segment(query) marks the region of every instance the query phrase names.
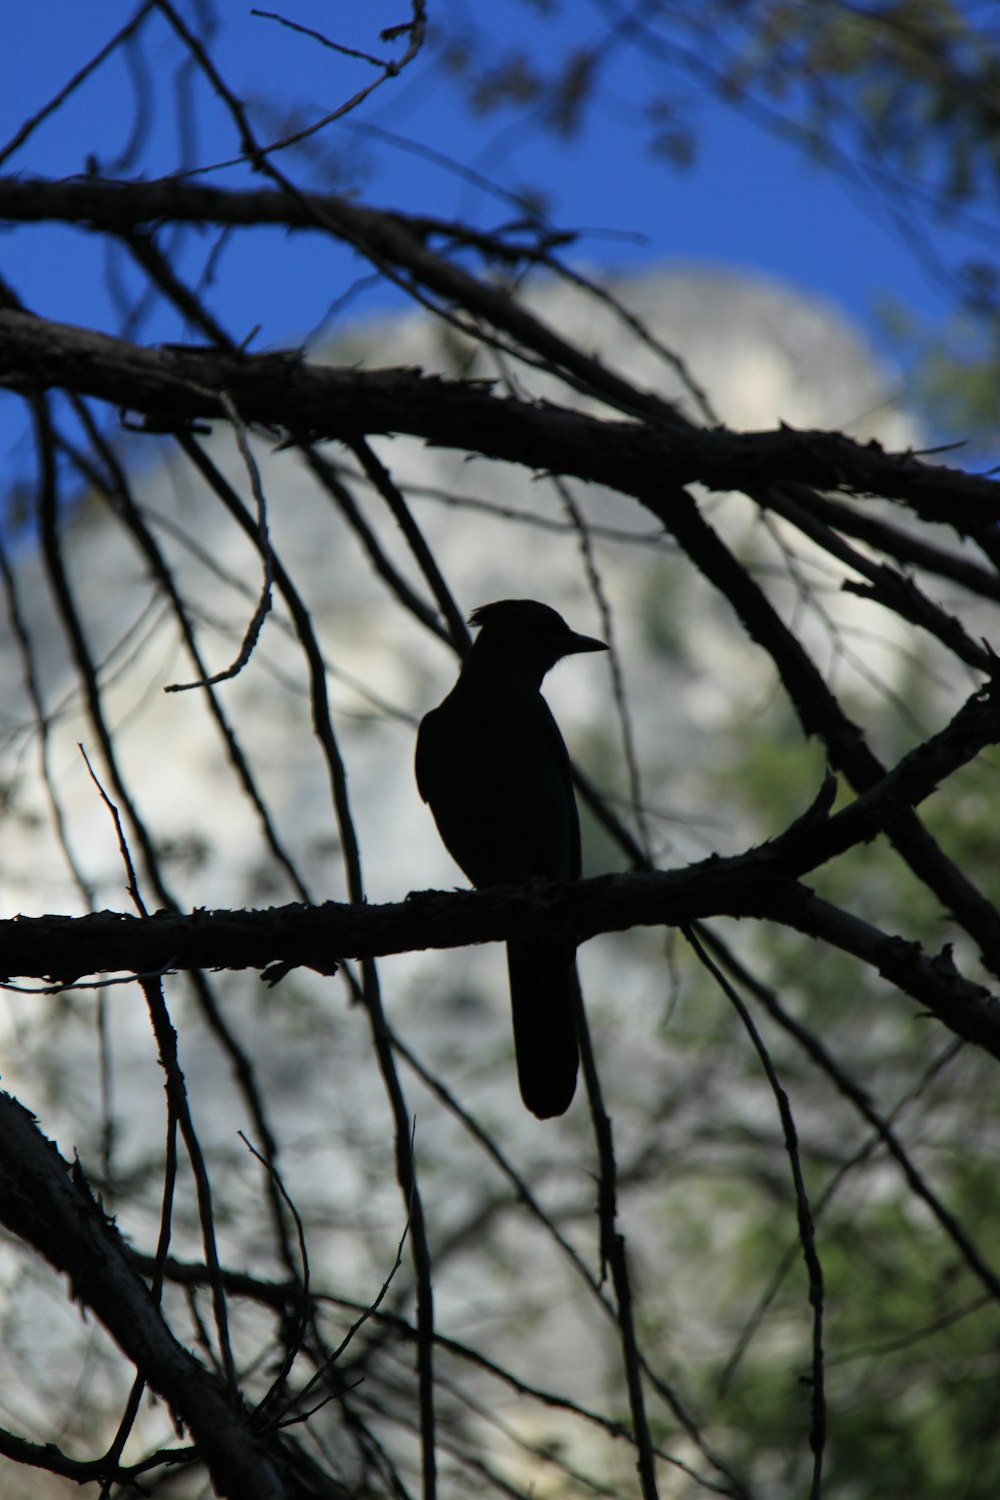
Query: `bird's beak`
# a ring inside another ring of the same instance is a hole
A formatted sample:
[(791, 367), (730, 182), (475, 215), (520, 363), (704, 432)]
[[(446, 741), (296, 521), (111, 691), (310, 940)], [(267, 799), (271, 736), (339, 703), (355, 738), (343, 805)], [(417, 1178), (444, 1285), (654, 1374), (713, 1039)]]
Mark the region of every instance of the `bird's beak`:
[(568, 639), (560, 642), (562, 654), (566, 655), (571, 654), (609, 650), (607, 644), (595, 638), (592, 638), (570, 631)]

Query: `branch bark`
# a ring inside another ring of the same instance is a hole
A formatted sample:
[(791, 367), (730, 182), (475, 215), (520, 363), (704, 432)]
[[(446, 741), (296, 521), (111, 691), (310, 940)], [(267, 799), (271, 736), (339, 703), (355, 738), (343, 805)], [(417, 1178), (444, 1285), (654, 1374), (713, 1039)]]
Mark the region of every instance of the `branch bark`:
[[(251, 1411), (176, 1340), (135, 1268), (116, 1227), (90, 1195), (81, 1169), (68, 1163), (38, 1128), (33, 1116), (15, 1098), (0, 1092), (0, 1221), (8, 1231), (32, 1245), (56, 1270), (70, 1275), (73, 1297), (92, 1310), (150, 1386), (165, 1399), (179, 1424), (188, 1429), (209, 1469), (217, 1494), (248, 1500), (290, 1500), (308, 1491), (285, 1470), (293, 1455), (283, 1452), (283, 1442), (266, 1443), (254, 1430)], [(325, 1492), (331, 1499), (344, 1493), (330, 1480)]]
[(406, 433), (436, 445), (593, 482), (636, 497), (696, 481), (717, 492), (793, 482), (902, 501), (927, 520), (947, 525), (967, 536), (987, 535), (1000, 519), (1000, 482), (921, 462), (913, 453), (888, 454), (875, 441), (862, 445), (839, 433), (781, 430), (739, 433), (604, 419), (545, 402), (498, 397), (485, 382), (450, 380), (408, 369), (365, 371), (310, 364), (295, 354), (238, 355), (192, 347), (147, 348), (96, 332), (8, 309), (0, 310), (0, 385), (25, 392), (58, 387), (143, 414), (153, 431), (226, 416), (223, 390), (245, 421), (311, 440)]
[(683, 871), (601, 876), (583, 882), (499, 888), (472, 892), (424, 892), (401, 903), (356, 906), (331, 902), (313, 908), (297, 904), (261, 911), (197, 911), (187, 916), (163, 911), (145, 919), (109, 911), (82, 916), (21, 917), (0, 923), (0, 972), (48, 978), (67, 984), (83, 975), (110, 971), (144, 974), (180, 969), (257, 969), (274, 981), (297, 965), (332, 974), (339, 960), (505, 941), (522, 926), (546, 917), (572, 930), (580, 940), (637, 926), (680, 925), (719, 916), (777, 921), (856, 956), (888, 979), (960, 1036), (1000, 1058), (1000, 1000), (956, 971), (948, 948), (933, 958), (916, 943), (887, 933), (818, 897), (812, 890), (777, 870), (768, 846), (728, 860), (712, 859)]

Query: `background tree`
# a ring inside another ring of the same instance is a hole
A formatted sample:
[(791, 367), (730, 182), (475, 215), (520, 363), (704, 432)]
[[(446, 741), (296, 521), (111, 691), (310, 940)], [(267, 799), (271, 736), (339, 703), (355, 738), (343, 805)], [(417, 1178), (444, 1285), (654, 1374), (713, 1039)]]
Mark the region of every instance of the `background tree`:
[(450, 6), (440, 53), (474, 109), (506, 121), (527, 115), (534, 127), (571, 140), (623, 108), (618, 73), (629, 55), (641, 55), (646, 68), (634, 75), (642, 92), (628, 99), (638, 137), (650, 155), (683, 170), (698, 164), (701, 125), (720, 99), (756, 129), (801, 148), (900, 236), (951, 307), (951, 316), (935, 326), (887, 291), (882, 316), (912, 371), (911, 392), (942, 431), (993, 454), (995, 450), (1000, 271), (996, 211), (1000, 174), (997, 128), (1000, 88), (996, 26), (985, 8), (938, 0), (898, 0), (869, 8), (833, 0), (808, 5), (792, 0), (712, 0), (707, 4), (653, 2), (631, 7), (614, 0), (592, 0), (593, 33), (566, 46), (566, 9), (522, 3), (523, 12), (544, 18), (539, 32), (499, 31), (484, 13)]
[[(101, 244), (121, 316), (114, 330), (58, 319), (5, 282), (0, 317), (2, 384), (30, 424), (30, 454), (15, 454), (4, 519), (3, 973), (10, 976), (0, 1134), (5, 1343), (18, 1374), (1, 1388), (5, 1493), (261, 1494), (992, 1495), (996, 1490), (995, 1090), (1000, 960), (989, 749), (1000, 739), (990, 627), (998, 595), (997, 484), (917, 455), (906, 416), (839, 431), (830, 411), (880, 407), (879, 384), (834, 327), (792, 298), (771, 312), (771, 344), (787, 365), (778, 423), (736, 336), (748, 299), (713, 277), (620, 286), (581, 273), (539, 210), (489, 229), (316, 190), (337, 165), (323, 132), (432, 51), (486, 106), (527, 107), (565, 133), (580, 128), (615, 40), (705, 67), (694, 7), (599, 8), (610, 30), (594, 57), (489, 53), (466, 14), (442, 9), (433, 37), (422, 6), (353, 53), (368, 82), (316, 120), (291, 119), (279, 92), (249, 108), (228, 80), (219, 17), (154, 0), (9, 141), (2, 160), (22, 167), (38, 134), (125, 64), (137, 85), (131, 138), (77, 179), (5, 176), (0, 214), (20, 227), (75, 225)], [(411, 784), (414, 722), (452, 680), (470, 606), (513, 592), (543, 597), (612, 646), (610, 678), (589, 669), (550, 689), (579, 765), (588, 876), (579, 887), (463, 893)], [(986, 127), (952, 74), (994, 66), (989, 37), (939, 10), (858, 11), (778, 6), (702, 8), (719, 84), (834, 149), (852, 108), (868, 112), (852, 149), (936, 173), (967, 138), (966, 206), (989, 192)], [(499, 941), (542, 917), (578, 935), (587, 1006), (586, 1099), (560, 1124), (540, 1128), (516, 1102)], [(263, 268), (236, 312), (218, 292), (218, 270), (266, 225), (291, 235), (278, 275), (316, 255), (315, 327), (350, 286), (332, 280), (343, 246), (417, 303), (421, 315), (354, 331), (335, 346), (254, 351), (253, 324), (271, 321)], [(211, 110), (228, 123), (232, 161), (209, 175), (188, 128)], [(911, 109), (939, 92), (937, 149), (905, 151)], [(165, 80), (183, 145), (169, 176), (146, 170), (160, 153)], [(693, 307), (709, 352), (690, 370), (671, 339)]]

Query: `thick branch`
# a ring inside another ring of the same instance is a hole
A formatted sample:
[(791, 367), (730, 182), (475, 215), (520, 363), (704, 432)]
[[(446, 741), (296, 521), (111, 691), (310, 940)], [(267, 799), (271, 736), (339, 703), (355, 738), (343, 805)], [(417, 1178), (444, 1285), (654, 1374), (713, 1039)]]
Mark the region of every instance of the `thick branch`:
[(0, 311), (0, 384), (16, 389), (62, 388), (144, 414), (156, 428), (226, 415), (218, 391), (225, 391), (246, 421), (310, 438), (345, 438), (405, 432), (437, 446), (470, 451), (537, 470), (564, 473), (640, 497), (654, 488), (697, 481), (719, 492), (791, 481), (902, 500), (927, 518), (974, 536), (1000, 519), (1000, 483), (923, 463), (911, 454), (887, 455), (877, 443), (861, 445), (842, 434), (780, 430), (738, 434), (722, 429), (664, 429), (653, 424), (602, 419), (543, 402), (527, 402), (497, 396), (483, 383), (448, 380), (404, 368), (369, 372), (306, 363), (294, 354), (237, 355), (188, 347), (146, 348), (75, 326), (55, 323), (10, 309)]
[[(73, 1297), (92, 1310), (153, 1390), (160, 1394), (194, 1438), (208, 1466), (216, 1493), (251, 1500), (276, 1500), (306, 1493), (287, 1473), (279, 1444), (269, 1447), (254, 1433), (249, 1412), (170, 1332), (144, 1281), (137, 1275), (116, 1228), (92, 1198), (79, 1171), (63, 1159), (54, 1145), (41, 1134), (32, 1115), (10, 1095), (0, 1093), (0, 1224), (33, 1247), (57, 1270), (70, 1275)], [(331, 1497), (342, 1492), (331, 1483), (326, 1493)]]
[(339, 960), (501, 941), (542, 914), (572, 930), (580, 940), (637, 926), (677, 925), (721, 915), (774, 920), (839, 947), (873, 966), (957, 1033), (1000, 1058), (1000, 1001), (958, 974), (948, 957), (929, 958), (918, 945), (886, 934), (826, 902), (776, 869), (769, 845), (729, 860), (711, 859), (684, 871), (603, 876), (575, 883), (500, 888), (473, 892), (424, 892), (401, 903), (359, 906), (330, 902), (315, 908), (295, 904), (263, 911), (197, 911), (187, 917), (164, 911), (145, 919), (108, 911), (80, 917), (19, 918), (0, 923), (0, 972), (72, 980), (84, 974), (114, 971), (146, 973), (163, 969), (272, 969), (272, 977), (300, 964), (330, 974)]

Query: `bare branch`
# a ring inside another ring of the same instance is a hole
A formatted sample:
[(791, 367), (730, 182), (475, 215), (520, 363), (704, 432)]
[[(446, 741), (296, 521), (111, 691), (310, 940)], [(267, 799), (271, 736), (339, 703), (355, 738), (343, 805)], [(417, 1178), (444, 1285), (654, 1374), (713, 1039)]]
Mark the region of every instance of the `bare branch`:
[(175, 347), (151, 350), (109, 336), (0, 309), (0, 384), (13, 389), (64, 387), (148, 416), (154, 429), (226, 415), (217, 391), (226, 390), (247, 422), (280, 427), (296, 437), (331, 438), (406, 432), (439, 446), (475, 452), (532, 469), (561, 472), (643, 498), (695, 480), (718, 492), (790, 481), (902, 501), (921, 516), (993, 546), (988, 532), (1000, 519), (1000, 482), (921, 462), (913, 453), (889, 454), (873, 441), (863, 445), (841, 434), (792, 430), (737, 434), (725, 430), (671, 429), (597, 418), (548, 403), (497, 397), (481, 385), (399, 370), (369, 372), (310, 365), (293, 355), (244, 355), (238, 359), (219, 351)]
[[(287, 1472), (287, 1459), (278, 1445), (264, 1443), (253, 1429), (247, 1409), (175, 1339), (136, 1271), (115, 1227), (90, 1196), (80, 1170), (64, 1160), (39, 1130), (31, 1114), (9, 1095), (0, 1093), (0, 1217), (6, 1229), (34, 1246), (56, 1270), (71, 1275), (74, 1296), (93, 1311), (128, 1356), (192, 1434), (206, 1460), (220, 1494), (247, 1496), (247, 1500), (281, 1500), (305, 1493)], [(332, 1497), (341, 1491), (331, 1484), (326, 1493)]]

